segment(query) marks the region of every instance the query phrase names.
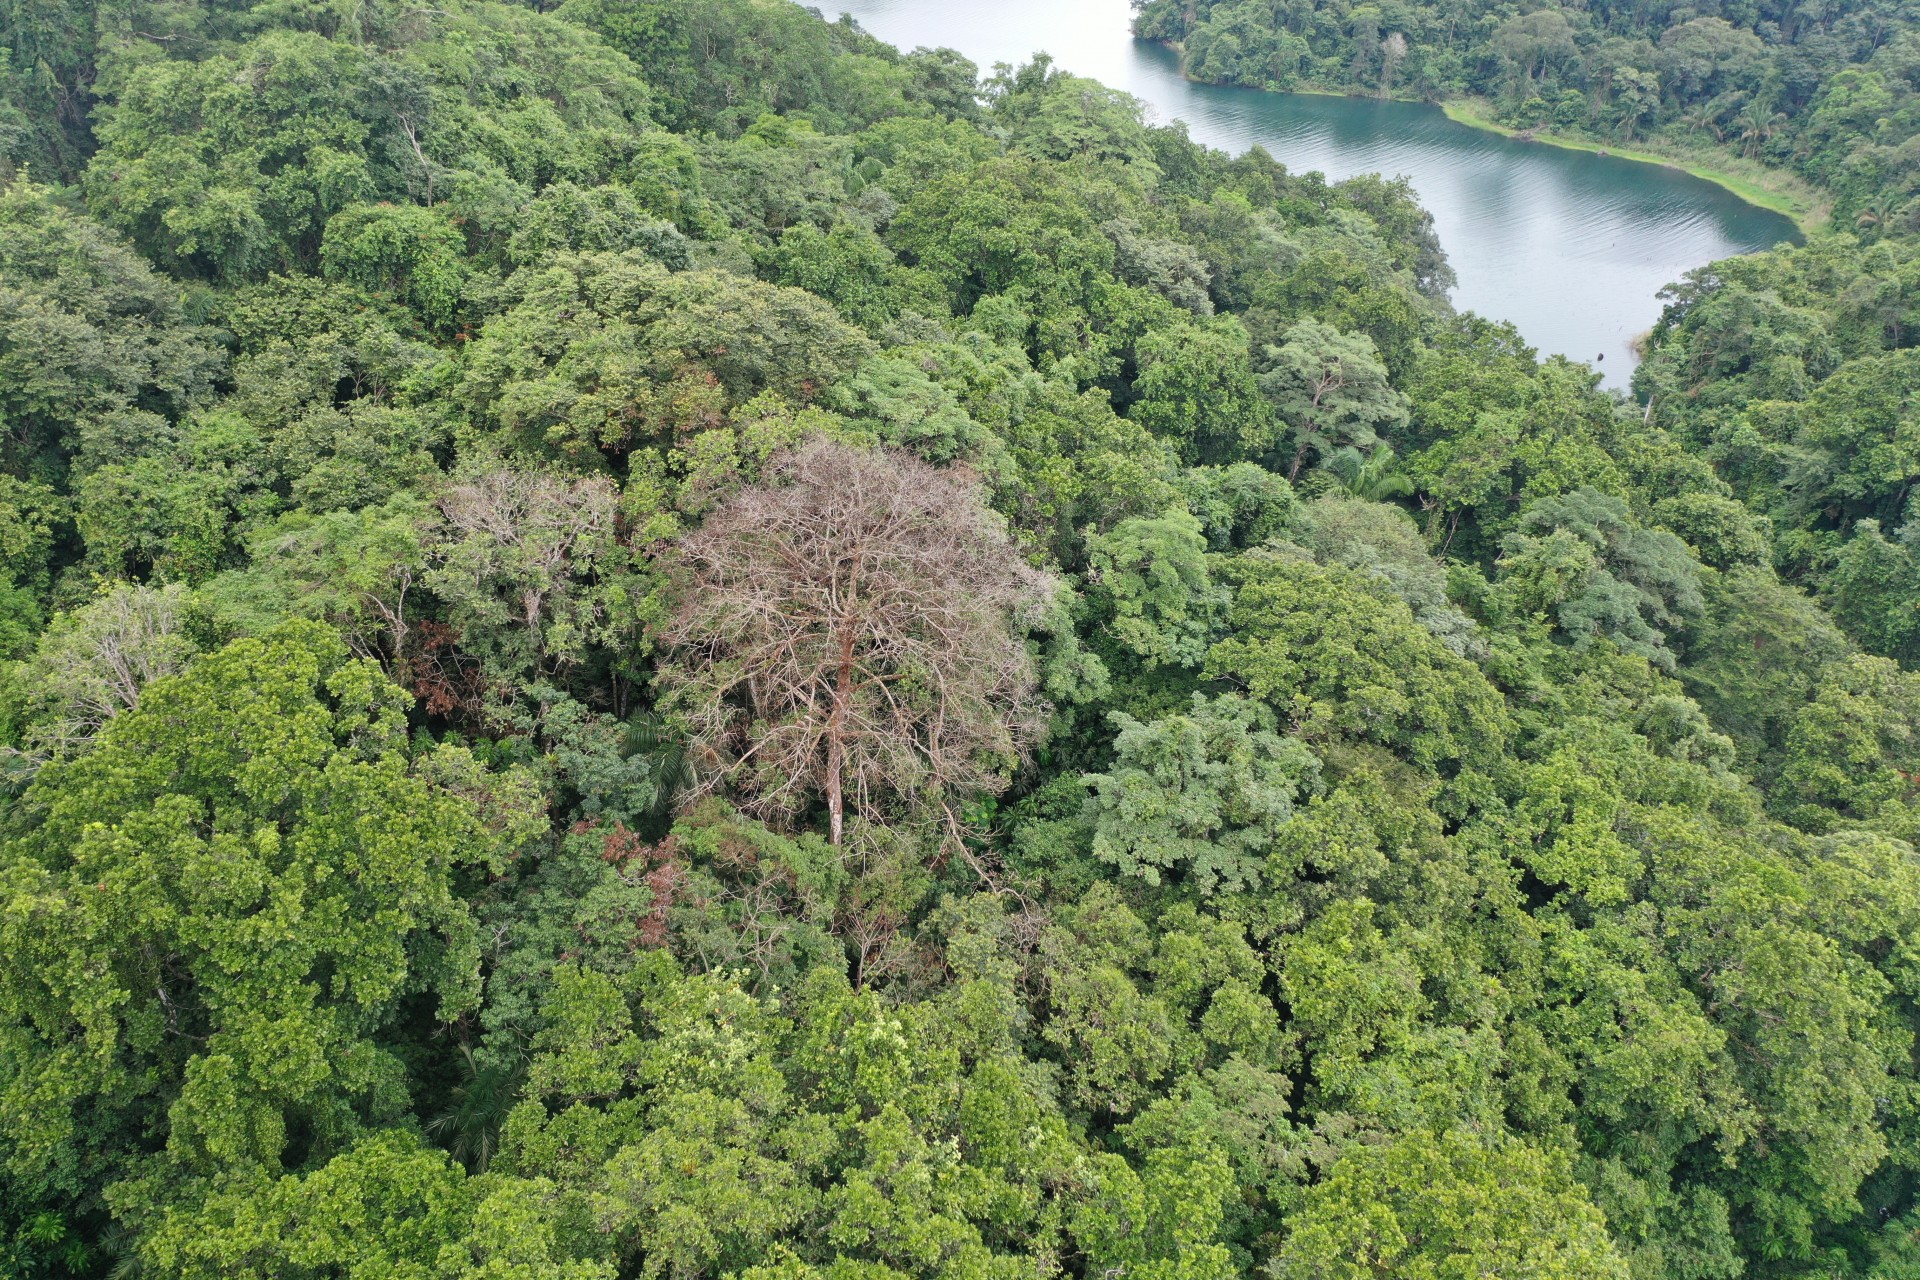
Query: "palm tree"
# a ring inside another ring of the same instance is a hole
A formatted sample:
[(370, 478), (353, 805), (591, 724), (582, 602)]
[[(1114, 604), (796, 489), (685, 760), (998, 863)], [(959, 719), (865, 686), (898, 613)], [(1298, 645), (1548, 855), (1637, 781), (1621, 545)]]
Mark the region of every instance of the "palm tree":
[(681, 791), (692, 785), (694, 776), (685, 738), (655, 716), (641, 714), (629, 719), (623, 741), (622, 753), (629, 763), (643, 765), (653, 785), (653, 799), (641, 816), (658, 819), (667, 814)]
[(1682, 122), (1697, 132), (1704, 131), (1712, 132), (1717, 141), (1724, 141), (1725, 135), (1720, 125), (1719, 112), (1711, 103), (1699, 105), (1682, 116)]
[(1398, 457), (1390, 446), (1382, 444), (1365, 454), (1351, 445), (1332, 452), (1320, 469), (1335, 477), (1348, 495), (1365, 500), (1379, 502), (1413, 493), (1416, 487), (1402, 469)]
[(1717, 142), (1724, 143), (1727, 139), (1726, 116), (1743, 108), (1749, 96), (1741, 91), (1733, 91), (1720, 95), (1696, 108), (1682, 117), (1683, 122), (1696, 129), (1704, 129), (1711, 132)]
[(1734, 122), (1743, 145), (1742, 152), (1749, 158), (1754, 158), (1763, 144), (1772, 138), (1787, 118), (1784, 113), (1770, 112), (1756, 105), (1746, 108)]
[(425, 1123), (426, 1135), (445, 1146), (454, 1159), (476, 1174), (485, 1171), (497, 1149), (505, 1118), (517, 1100), (522, 1080), (521, 1068), (477, 1064), (468, 1044), (459, 1045), (461, 1082), (448, 1091), (448, 1105)]

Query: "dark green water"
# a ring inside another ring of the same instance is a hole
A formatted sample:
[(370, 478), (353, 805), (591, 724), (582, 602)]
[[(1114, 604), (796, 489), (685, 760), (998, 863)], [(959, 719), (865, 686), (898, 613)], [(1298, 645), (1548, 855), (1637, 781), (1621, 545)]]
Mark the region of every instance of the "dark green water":
[(826, 0), (825, 12), (847, 11), (870, 32), (901, 47), (951, 47), (986, 67), (1046, 52), (1063, 68), (1125, 90), (1144, 100), (1157, 120), (1185, 120), (1197, 140), (1238, 153), (1258, 143), (1297, 173), (1316, 169), (1335, 179), (1369, 171), (1409, 177), (1430, 212), (1459, 280), (1454, 305), (1513, 322), (1539, 350), (1598, 363), (1609, 385), (1624, 386), (1633, 366), (1629, 341), (1659, 317), (1658, 290), (1687, 271), (1719, 258), (1800, 239), (1791, 221), (1677, 170), (1506, 138), (1455, 123), (1435, 107), (1362, 99), (1292, 95), (1192, 84), (1180, 76), (1173, 52), (1129, 37), (1129, 0)]

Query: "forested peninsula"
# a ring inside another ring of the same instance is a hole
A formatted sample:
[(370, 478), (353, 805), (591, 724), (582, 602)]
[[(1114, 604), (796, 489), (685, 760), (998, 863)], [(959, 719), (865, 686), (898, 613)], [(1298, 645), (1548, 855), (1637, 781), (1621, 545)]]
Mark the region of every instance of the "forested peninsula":
[(1837, 231), (1675, 281), (1630, 397), (1446, 300), (1451, 276), (1430, 220), (1402, 181), (1298, 174), (1261, 150), (1230, 158), (1046, 60), (984, 72), (949, 51), (901, 51), (783, 0), (202, 0), (0, 1), (0, 1276), (236, 1280), (1909, 1280), (1920, 1273), (1920, 416), (1920, 23), (1883, 0), (1745, 8), (1149, 0), (1139, 23), (1210, 80), (1486, 96), (1509, 124), (1706, 144), (1799, 174), (1833, 202)]

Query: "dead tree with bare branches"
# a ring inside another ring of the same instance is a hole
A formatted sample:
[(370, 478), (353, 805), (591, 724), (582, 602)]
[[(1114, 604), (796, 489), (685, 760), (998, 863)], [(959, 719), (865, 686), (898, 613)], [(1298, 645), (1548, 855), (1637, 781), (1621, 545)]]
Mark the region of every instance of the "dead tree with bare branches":
[(952, 794), (998, 790), (1045, 723), (1025, 635), (1055, 588), (1052, 580), (1023, 561), (968, 473), (935, 469), (905, 454), (861, 450), (819, 437), (773, 462), (762, 485), (737, 494), (677, 548), (677, 604), (665, 628), (667, 704), (690, 726), (703, 766), (697, 791), (726, 789), (757, 815), (791, 817), (824, 800), (833, 844), (842, 842), (845, 813), (873, 816), (892, 804), (912, 810), (936, 806)]

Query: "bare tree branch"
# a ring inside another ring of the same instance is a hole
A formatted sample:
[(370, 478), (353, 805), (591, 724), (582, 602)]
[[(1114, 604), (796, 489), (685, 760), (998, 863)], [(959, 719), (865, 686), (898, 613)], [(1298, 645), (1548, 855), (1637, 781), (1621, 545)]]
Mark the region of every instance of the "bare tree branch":
[(913, 811), (939, 804), (949, 792), (998, 791), (1007, 767), (1021, 759), (1045, 723), (1025, 634), (1053, 591), (1051, 580), (1022, 561), (968, 473), (937, 470), (903, 453), (864, 451), (818, 438), (772, 462), (765, 485), (737, 494), (678, 546), (678, 604), (662, 635), (672, 659), (662, 674), (673, 705), (689, 723), (706, 766), (694, 794), (727, 786), (758, 814), (793, 816), (817, 798), (827, 805), (832, 843), (841, 844), (846, 811), (872, 816), (888, 805)]

